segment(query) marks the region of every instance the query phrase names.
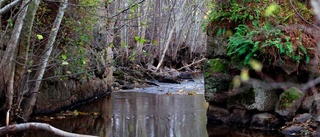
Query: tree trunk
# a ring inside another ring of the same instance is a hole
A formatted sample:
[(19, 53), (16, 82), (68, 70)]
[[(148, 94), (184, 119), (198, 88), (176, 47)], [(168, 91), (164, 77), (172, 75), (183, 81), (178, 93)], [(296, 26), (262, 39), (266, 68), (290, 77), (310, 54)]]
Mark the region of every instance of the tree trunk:
[(28, 56), (30, 45), (31, 34), (33, 26), (35, 15), (39, 5), (40, 1), (41, 0), (32, 0), (29, 5), (29, 7), (27, 11), (27, 14), (24, 21), (24, 25), (22, 29), (20, 41), (19, 48), (17, 56), (17, 60), (15, 74), (14, 81), (16, 82), (15, 84), (16, 90), (14, 94), (17, 95), (18, 99), (18, 105), (16, 106), (20, 107), (20, 104), (22, 100), (22, 95), (24, 90), (27, 90), (28, 85), (27, 82), (27, 77), (25, 77), (26, 70), (26, 66), (28, 62)]
[(41, 79), (42, 79), (46, 68), (48, 63), (49, 58), (51, 54), (53, 47), (61, 22), (64, 15), (65, 10), (67, 6), (68, 0), (64, 0), (63, 3), (60, 4), (59, 10), (57, 14), (57, 16), (53, 24), (48, 40), (48, 42), (45, 47), (45, 52), (43, 56), (41, 57), (39, 66), (35, 75), (35, 81), (31, 87), (31, 88), (27, 94), (25, 100), (23, 100), (22, 105), (22, 112), (23, 112), (22, 116), (23, 120), (28, 120), (29, 117), (32, 113), (33, 108), (35, 105), (39, 88), (41, 83)]
[(7, 48), (2, 59), (1, 58), (0, 67), (0, 84), (3, 86), (0, 86), (0, 90), (1, 92), (5, 92), (6, 98), (6, 102), (4, 106), (0, 109), (5, 111), (11, 109), (13, 98), (14, 90), (13, 92), (14, 76), (15, 65), (14, 60), (16, 56), (16, 51), (21, 32), (22, 28), (24, 22), (23, 21), (26, 15), (26, 14), (28, 7), (29, 0), (24, 0), (21, 6), (20, 13), (19, 13), (15, 23), (13, 31), (10, 39), (7, 45)]

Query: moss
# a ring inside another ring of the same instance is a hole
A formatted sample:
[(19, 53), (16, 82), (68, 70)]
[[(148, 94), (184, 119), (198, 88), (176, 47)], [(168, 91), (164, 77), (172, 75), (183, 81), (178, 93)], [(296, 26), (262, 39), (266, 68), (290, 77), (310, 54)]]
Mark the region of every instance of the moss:
[(300, 97), (305, 95), (296, 88), (294, 87), (289, 89), (285, 91), (283, 92), (285, 93), (283, 93), (279, 103), (279, 109), (285, 109), (292, 106), (295, 103), (293, 102), (299, 98)]
[(210, 73), (221, 73), (226, 72), (227, 64), (225, 60), (217, 58), (213, 59), (210, 59), (207, 64), (207, 68)]

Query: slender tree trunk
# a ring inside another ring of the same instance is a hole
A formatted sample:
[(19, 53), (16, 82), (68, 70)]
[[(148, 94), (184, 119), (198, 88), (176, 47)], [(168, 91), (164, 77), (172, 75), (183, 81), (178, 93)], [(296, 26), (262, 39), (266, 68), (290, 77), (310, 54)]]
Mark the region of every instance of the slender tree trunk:
[[(169, 47), (172, 36), (173, 33), (175, 29), (179, 22), (177, 21), (176, 22), (175, 20), (174, 25), (169, 33), (165, 46), (165, 48), (162, 53), (161, 58), (156, 68), (156, 70), (159, 70), (160, 66), (161, 66), (164, 59), (166, 53)], [(184, 1), (181, 7), (181, 9), (183, 9), (185, 5), (186, 1)], [(177, 20), (180, 20), (182, 13), (181, 13), (178, 15), (178, 19)]]
[(21, 32), (22, 28), (24, 22), (23, 21), (26, 15), (27, 10), (28, 8), (28, 4), (29, 0), (24, 0), (21, 6), (20, 13), (19, 13), (15, 23), (13, 31), (10, 39), (7, 45), (7, 48), (2, 59), (1, 58), (0, 67), (0, 83), (5, 85), (0, 87), (0, 91), (5, 91), (6, 93), (6, 101), (5, 105), (0, 109), (5, 111), (11, 109), (13, 98), (14, 90), (13, 92), (14, 76), (15, 65), (14, 60), (16, 56), (16, 51)]
[(45, 51), (44, 55), (41, 57), (39, 66), (35, 75), (35, 81), (31, 87), (31, 88), (28, 93), (27, 96), (22, 104), (22, 112), (23, 112), (22, 116), (23, 120), (27, 120), (32, 113), (33, 108), (35, 105), (37, 98), (37, 96), (41, 82), (41, 80), (43, 77), (47, 64), (53, 48), (53, 45), (55, 41), (61, 22), (64, 15), (65, 10), (67, 6), (68, 0), (64, 0), (60, 5), (59, 10), (57, 14), (56, 18), (54, 22), (49, 36), (48, 43), (46, 44)]
[(26, 73), (26, 67), (28, 60), (28, 55), (30, 46), (31, 34), (33, 26), (35, 15), (39, 5), (40, 1), (41, 0), (32, 0), (29, 5), (29, 7), (27, 11), (27, 14), (24, 21), (24, 25), (22, 29), (21, 36), (18, 53), (17, 58), (17, 62), (16, 67), (14, 81), (16, 82), (15, 85), (16, 88), (15, 95), (17, 95), (18, 99), (18, 105), (16, 106), (20, 107), (20, 104), (22, 100), (22, 94), (24, 90), (27, 90), (27, 85), (28, 87), (27, 81), (27, 77), (25, 77), (24, 73)]

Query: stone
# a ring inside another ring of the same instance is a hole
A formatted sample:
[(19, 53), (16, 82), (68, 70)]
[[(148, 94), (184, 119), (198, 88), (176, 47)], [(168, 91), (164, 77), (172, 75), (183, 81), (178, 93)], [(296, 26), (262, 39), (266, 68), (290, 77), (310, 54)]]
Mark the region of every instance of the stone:
[(320, 125), (316, 130), (313, 135), (313, 137), (320, 137)]
[(306, 96), (302, 102), (301, 107), (303, 111), (308, 112), (311, 110), (312, 104), (314, 100), (314, 96)]
[(250, 87), (244, 87), (244, 92), (238, 94), (233, 96), (229, 97), (228, 102), (228, 108), (237, 108), (242, 109), (244, 108), (248, 110), (268, 111), (274, 110), (276, 104), (278, 100), (278, 96), (277, 92), (279, 92), (275, 89), (272, 89), (268, 84), (262, 81), (258, 80), (252, 80), (252, 81), (249, 86)]
[[(218, 73), (220, 74), (213, 74), (209, 76), (205, 76), (205, 98), (207, 102), (216, 102), (216, 100), (215, 99), (220, 95), (216, 95), (216, 93), (227, 93), (229, 89), (229, 86), (232, 81), (232, 77), (228, 74)], [(220, 102), (221, 102), (221, 100), (217, 101)]]
[(270, 130), (278, 128), (280, 126), (281, 122), (276, 116), (269, 113), (260, 113), (258, 114), (254, 114), (252, 117), (250, 126), (253, 128), (257, 129), (261, 129)]
[(302, 100), (304, 96), (304, 93), (298, 89), (294, 87), (291, 88), (286, 90), (280, 95), (280, 98), (276, 105), (276, 107), (275, 112), (281, 116), (286, 120), (291, 120), (295, 115), (296, 111), (300, 108)]
[(303, 113), (305, 114), (298, 115), (298, 116), (294, 118), (295, 123), (306, 123), (307, 121), (312, 119), (312, 115), (308, 113)]
[(315, 95), (314, 96), (314, 100), (311, 108), (310, 113), (316, 121), (320, 122), (320, 93), (319, 93)]
[(292, 126), (289, 126), (281, 130), (281, 133), (285, 135), (292, 136), (298, 136), (302, 134), (303, 132), (307, 132), (306, 130), (308, 129), (305, 127), (294, 125), (290, 125)]
[(251, 121), (251, 115), (252, 117), (251, 113), (246, 110), (240, 109), (234, 109), (231, 115), (230, 119), (230, 123), (237, 125), (249, 125)]
[(207, 112), (207, 117), (209, 122), (210, 120), (210, 123), (215, 123), (219, 124), (228, 123), (229, 119), (231, 114), (230, 113), (227, 109), (218, 107), (213, 105), (209, 105)]

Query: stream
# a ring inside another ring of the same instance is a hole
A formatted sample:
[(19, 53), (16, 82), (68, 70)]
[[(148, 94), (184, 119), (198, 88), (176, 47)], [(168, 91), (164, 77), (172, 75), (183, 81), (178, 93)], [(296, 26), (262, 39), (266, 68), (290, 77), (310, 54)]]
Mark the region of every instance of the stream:
[[(78, 107), (74, 110), (71, 111), (74, 115), (60, 116), (49, 116), (43, 119), (36, 119), (36, 121), (49, 123), (53, 126), (66, 131), (75, 133), (95, 135), (103, 137), (206, 137), (210, 136), (214, 137), (235, 136), (233, 137), (256, 136), (268, 137), (281, 136), (276, 133), (263, 133), (246, 129), (234, 128), (212, 125), (207, 125), (206, 108), (207, 110), (208, 104), (204, 98), (204, 94), (203, 79), (198, 79), (194, 81), (186, 81), (179, 84), (171, 84), (157, 83), (159, 86), (129, 90), (125, 90), (114, 92), (109, 96), (99, 99), (85, 105)], [(24, 135), (32, 137), (53, 136), (52, 134), (44, 131), (32, 131)], [(81, 115), (76, 115), (74, 113), (81, 113)]]

